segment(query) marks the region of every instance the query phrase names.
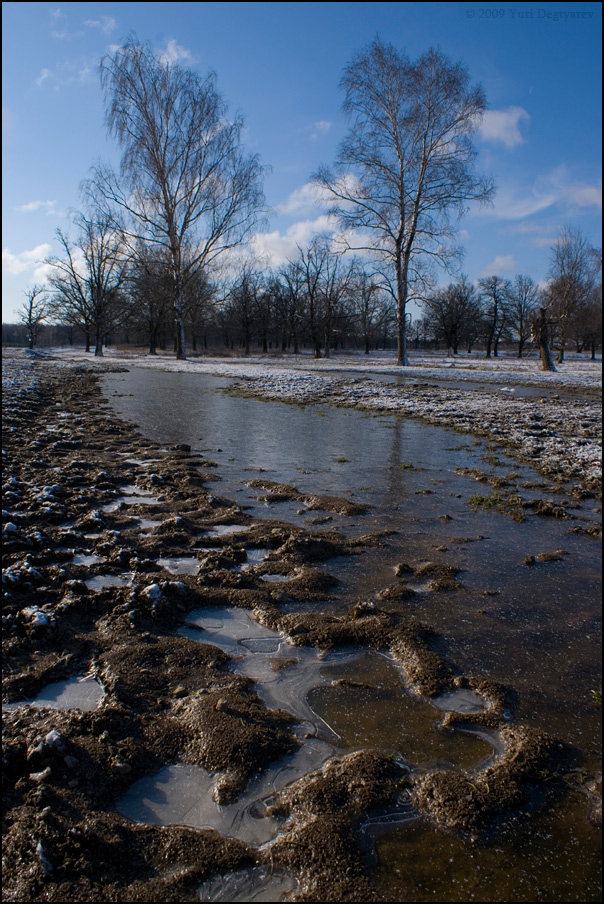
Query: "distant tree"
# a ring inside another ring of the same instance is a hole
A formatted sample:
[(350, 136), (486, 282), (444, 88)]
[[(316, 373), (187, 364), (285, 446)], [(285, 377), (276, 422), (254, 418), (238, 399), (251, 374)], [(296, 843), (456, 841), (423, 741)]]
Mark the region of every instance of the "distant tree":
[(469, 85), (469, 75), (463, 66), (453, 63), (439, 51), (431, 49), (414, 62), (391, 46), (377, 40), (357, 54), (344, 72), (341, 85), (345, 92), (343, 111), (353, 123), (341, 146), (334, 171), (322, 168), (313, 179), (336, 201), (333, 210), (344, 230), (355, 230), (354, 247), (372, 251), (381, 263), (397, 305), (398, 364), (406, 364), (406, 308), (411, 283), (423, 258), (446, 264), (451, 261), (451, 242), (456, 230), (450, 214), (461, 215), (469, 201), (488, 202), (493, 191), (490, 181), (475, 174), (475, 152), (471, 138), (486, 107), (483, 90)]
[(436, 339), (444, 341), (448, 351), (458, 355), (460, 344), (466, 342), (473, 331), (480, 316), (478, 300), (474, 287), (468, 282), (466, 277), (462, 277), (461, 281), (433, 293), (421, 302), (427, 324)]
[(329, 245), (329, 239), (325, 236), (317, 236), (306, 249), (298, 245), (298, 257), (293, 261), (304, 296), (311, 342), (315, 359), (321, 357), (322, 313), (324, 283), (332, 254)]
[(602, 347), (602, 249), (592, 249), (593, 283), (590, 293), (584, 306), (583, 315), (580, 322), (581, 326), (580, 333), (584, 346), (590, 349), (591, 360), (595, 360), (597, 349)]
[(330, 347), (334, 341), (336, 327), (336, 323), (345, 324), (347, 318), (346, 316), (345, 303), (353, 292), (357, 266), (355, 260), (346, 260), (340, 252), (335, 254), (328, 248), (321, 283), (323, 333), (324, 337), (324, 357), (330, 357)]
[(257, 330), (259, 342), (263, 353), (267, 354), (276, 339), (275, 328), (277, 326), (276, 305), (280, 295), (280, 287), (272, 274), (267, 273), (262, 280), (256, 300), (257, 306)]
[(427, 318), (423, 317), (414, 320), (411, 327), (412, 338), (415, 349), (419, 349), (420, 346), (426, 348), (430, 341), (432, 335), (431, 326)]
[(508, 317), (507, 307), (511, 285), (509, 281), (494, 275), (479, 280), (479, 295), (483, 316), (485, 347), (485, 357), (490, 359), (492, 352), (496, 358), (498, 351), (498, 343), (506, 324)]
[(185, 358), (185, 293), (187, 283), (198, 270), (208, 272), (215, 260), (249, 236), (263, 201), (259, 158), (245, 155), (240, 147), (243, 122), (239, 116), (228, 117), (225, 102), (216, 90), (214, 73), (202, 77), (177, 65), (157, 58), (150, 46), (131, 39), (101, 62), (101, 79), (106, 101), (106, 120), (110, 134), (116, 137), (123, 151), (119, 176), (102, 163), (95, 168), (87, 186), (90, 194), (103, 204), (116, 205), (126, 216), (131, 234), (163, 249), (169, 261), (172, 280), (172, 295), (177, 341), (177, 357)]
[(49, 298), (46, 288), (40, 285), (35, 285), (25, 290), (26, 300), (18, 312), (20, 321), (26, 328), (28, 336), (28, 347), (33, 350), (37, 342), (41, 325), (48, 315), (49, 311)]
[(530, 276), (517, 275), (508, 292), (507, 307), (508, 315), (511, 327), (516, 337), (518, 345), (518, 358), (522, 357), (524, 347), (530, 340), (532, 333), (532, 324), (540, 302), (540, 290), (534, 283)]
[(557, 363), (563, 363), (566, 345), (574, 320), (581, 316), (582, 309), (587, 304), (596, 280), (597, 268), (593, 250), (580, 230), (566, 226), (561, 229), (557, 241), (553, 247), (549, 274), (550, 281), (546, 289), (551, 317), (557, 328), (558, 355)]
[(356, 285), (353, 297), (353, 304), (352, 313), (356, 323), (356, 327), (364, 348), (364, 353), (368, 355), (372, 346), (377, 344), (380, 331), (380, 321), (382, 313), (383, 299), (383, 293), (375, 276), (364, 269), (358, 269), (356, 276)]
[(171, 287), (171, 277), (169, 261), (161, 257), (154, 248), (139, 242), (135, 253), (129, 285), (129, 290), (132, 301), (131, 323), (146, 336), (150, 355), (156, 355), (160, 337), (172, 323)]
[(95, 340), (95, 356), (102, 356), (103, 340), (111, 327), (125, 320), (129, 313), (125, 284), (130, 272), (130, 254), (126, 246), (123, 233), (119, 225), (111, 216), (100, 211), (87, 215), (78, 212), (73, 220), (78, 228), (78, 237), (73, 242), (59, 229), (56, 234), (64, 252), (64, 257), (50, 257), (47, 262), (53, 267), (48, 280), (53, 289), (53, 315), (62, 321), (80, 326), (85, 332), (88, 351), (92, 334)]
[(298, 265), (298, 261), (290, 261), (280, 268), (278, 275), (280, 289), (276, 295), (276, 309), (282, 331), (282, 351), (292, 344), (294, 354), (298, 354), (302, 335), (303, 322), (306, 305), (305, 281), (303, 271)]
[(232, 289), (228, 301), (228, 313), (231, 323), (243, 346), (245, 356), (249, 355), (251, 340), (258, 325), (259, 301), (263, 290), (262, 275), (259, 270), (250, 265), (246, 264), (242, 269), (239, 276)]

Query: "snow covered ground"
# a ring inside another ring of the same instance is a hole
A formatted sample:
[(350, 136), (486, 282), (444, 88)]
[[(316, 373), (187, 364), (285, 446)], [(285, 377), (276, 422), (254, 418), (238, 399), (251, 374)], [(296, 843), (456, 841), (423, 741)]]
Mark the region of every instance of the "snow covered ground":
[(309, 354), (291, 355), (286, 357), (252, 356), (241, 358), (201, 356), (178, 361), (171, 355), (158, 355), (132, 354), (110, 348), (105, 350), (103, 359), (95, 359), (93, 355), (76, 348), (55, 348), (35, 353), (39, 355), (48, 354), (62, 361), (85, 361), (89, 363), (118, 363), (174, 371), (207, 373), (230, 377), (253, 378), (276, 374), (291, 376), (304, 372), (315, 374), (355, 371), (359, 375), (376, 375), (390, 376), (397, 373), (422, 379), (462, 380), (481, 383), (530, 384), (549, 386), (582, 386), (602, 389), (601, 360), (591, 361), (584, 355), (568, 355), (556, 373), (544, 373), (537, 357), (519, 359), (508, 355), (487, 359), (476, 354), (451, 357), (421, 352), (412, 352), (410, 356), (411, 364), (405, 368), (397, 367), (392, 352), (375, 352), (367, 356), (360, 354), (339, 354), (329, 358), (315, 359)]

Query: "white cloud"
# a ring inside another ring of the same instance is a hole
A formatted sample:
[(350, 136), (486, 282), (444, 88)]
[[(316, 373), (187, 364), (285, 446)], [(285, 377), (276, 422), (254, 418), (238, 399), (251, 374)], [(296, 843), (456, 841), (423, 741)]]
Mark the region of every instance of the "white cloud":
[(529, 222), (521, 221), (508, 228), (509, 233), (516, 235), (528, 236), (531, 245), (538, 248), (552, 246), (556, 240), (556, 235), (550, 224), (545, 225)]
[[(336, 203), (343, 204), (347, 203), (338, 200), (329, 190), (311, 182), (307, 182), (300, 188), (295, 190), (283, 204), (277, 205), (276, 209), (279, 214), (294, 214), (311, 213), (317, 208), (328, 207)], [(336, 184), (343, 194), (349, 193), (353, 194), (358, 181), (353, 174), (348, 173), (343, 175)]]
[(485, 277), (492, 275), (498, 275), (505, 272), (515, 272), (517, 268), (517, 265), (513, 255), (497, 255), (492, 262), (485, 267), (481, 275)]
[(298, 189), (291, 193), (286, 202), (277, 206), (277, 212), (281, 214), (299, 214), (305, 212), (310, 212), (315, 208), (332, 202), (327, 193), (313, 182), (308, 182)]
[(56, 269), (52, 264), (42, 263), (33, 270), (33, 280), (35, 284), (46, 284), (49, 278)]
[(105, 34), (109, 34), (117, 28), (117, 22), (112, 16), (103, 16), (98, 20), (85, 20), (84, 25), (91, 28), (97, 28)]
[(251, 240), (254, 252), (266, 259), (268, 267), (276, 267), (297, 256), (298, 246), (306, 248), (314, 237), (320, 233), (333, 231), (336, 225), (335, 218), (329, 215), (321, 215), (317, 219), (300, 221), (290, 226), (284, 234), (276, 230), (266, 233), (257, 233)]
[(579, 208), (594, 207), (601, 209), (602, 203), (602, 192), (601, 183), (591, 185), (574, 181), (566, 165), (561, 165), (535, 180), (534, 185), (521, 196), (516, 186), (505, 185), (498, 190), (493, 207), (476, 211), (476, 215), (497, 219), (522, 219), (554, 206), (560, 207), (567, 213)]
[(577, 207), (602, 207), (602, 186), (600, 184), (596, 186), (579, 185), (573, 186), (569, 186), (566, 195), (566, 199), (569, 205)]
[(40, 86), (49, 78), (50, 74), (50, 70), (46, 68), (41, 70), (39, 77), (35, 81), (36, 85)]
[(53, 69), (43, 68), (34, 83), (39, 87), (45, 86), (51, 87), (56, 91), (64, 87), (78, 83), (83, 84), (95, 77), (94, 67), (90, 60), (85, 57), (81, 57), (78, 59), (64, 60)]
[(9, 248), (4, 248), (2, 252), (2, 273), (8, 275), (17, 275), (35, 267), (43, 263), (44, 259), (50, 254), (51, 248), (50, 244), (43, 243), (30, 250), (23, 251), (16, 255), (11, 252)]
[(525, 142), (519, 127), (520, 122), (530, 122), (530, 116), (527, 111), (520, 107), (512, 106), (504, 110), (490, 110), (485, 112), (480, 123), (479, 130), (484, 140), (502, 143), (507, 147), (514, 147)]
[(173, 64), (181, 62), (189, 62), (193, 61), (193, 56), (191, 52), (177, 43), (175, 39), (170, 39), (165, 50), (159, 54), (159, 60), (165, 64)]
[(314, 130), (310, 136), (310, 140), (316, 140), (319, 136), (327, 134), (331, 128), (333, 123), (331, 121), (321, 120), (314, 123)]
[(37, 200), (15, 207), (16, 212), (28, 213), (37, 211), (41, 209), (45, 209), (47, 214), (52, 214), (56, 212), (56, 201), (45, 201)]

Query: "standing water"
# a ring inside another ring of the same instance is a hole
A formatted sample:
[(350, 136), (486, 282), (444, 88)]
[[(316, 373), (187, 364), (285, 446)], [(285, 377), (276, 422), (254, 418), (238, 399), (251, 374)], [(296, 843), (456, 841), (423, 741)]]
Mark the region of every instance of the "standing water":
[[(184, 444), (216, 462), (220, 491), (256, 519), (273, 518), (307, 528), (322, 514), (326, 526), (349, 538), (387, 530), (381, 544), (358, 555), (325, 561), (321, 567), (340, 581), (328, 603), (308, 604), (338, 616), (359, 600), (375, 597), (395, 581), (395, 566), (409, 565), (415, 573), (407, 585), (416, 592), (401, 604), (439, 634), (439, 653), (461, 673), (484, 675), (516, 691), (512, 720), (544, 730), (581, 751), (585, 771), (599, 772), (600, 711), (593, 704), (592, 690), (599, 688), (599, 550), (592, 538), (568, 531), (575, 522), (529, 515), (520, 524), (502, 513), (475, 509), (467, 501), (478, 491), (487, 492), (467, 471), (478, 471), (509, 480), (529, 500), (531, 491), (519, 489), (540, 479), (534, 471), (466, 436), (395, 415), (375, 416), (355, 410), (261, 402), (224, 393), (230, 382), (213, 376), (135, 369), (105, 377), (105, 391), (118, 415), (137, 424), (143, 435), (163, 445)], [(375, 867), (379, 889), (389, 900), (404, 900), (412, 887), (417, 901), (598, 900), (598, 833), (588, 819), (589, 802), (574, 791), (537, 813), (518, 813), (485, 842), (471, 845), (420, 820), (384, 821), (366, 827), (368, 857)], [(372, 746), (395, 752), (413, 766), (471, 769), (493, 754), (493, 738), (456, 734), (447, 740), (433, 729), (447, 708), (472, 713), (474, 700), (421, 702), (404, 694), (394, 668), (380, 656), (317, 665), (316, 680), (304, 680), (303, 717), (327, 724), (334, 734), (333, 749), (346, 752)], [(289, 500), (274, 502), (249, 482), (258, 478), (295, 486), (302, 494), (332, 494), (368, 506), (365, 514), (317, 513)], [(429, 562), (452, 567), (462, 588), (452, 592), (433, 592), (429, 578), (421, 578), (421, 565)], [(525, 559), (556, 551), (565, 553), (529, 568)], [(239, 892), (228, 900), (252, 900), (243, 884)], [(594, 520), (587, 504), (572, 514)], [(262, 697), (262, 669), (256, 679)]]

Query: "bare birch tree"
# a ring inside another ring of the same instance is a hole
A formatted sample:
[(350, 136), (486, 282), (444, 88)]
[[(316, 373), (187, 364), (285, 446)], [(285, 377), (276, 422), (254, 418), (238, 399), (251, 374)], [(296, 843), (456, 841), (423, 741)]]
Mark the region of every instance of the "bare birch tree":
[(25, 290), (26, 300), (19, 311), (20, 322), (26, 327), (28, 334), (28, 346), (30, 350), (35, 348), (41, 325), (46, 318), (49, 312), (49, 296), (44, 286), (39, 285), (35, 285)]
[(512, 328), (516, 335), (518, 346), (517, 356), (521, 359), (525, 345), (530, 341), (532, 333), (532, 324), (540, 302), (540, 288), (535, 284), (530, 276), (518, 275), (511, 286), (508, 295), (508, 312)]
[(173, 283), (173, 304), (177, 338), (177, 357), (186, 358), (184, 289), (191, 276), (200, 270), (208, 272), (215, 259), (246, 239), (256, 223), (256, 215), (264, 200), (261, 185), (262, 169), (256, 156), (246, 156), (240, 145), (243, 120), (238, 116), (228, 120), (226, 104), (217, 91), (213, 72), (204, 77), (157, 57), (149, 45), (130, 39), (112, 55), (101, 61), (101, 79), (106, 101), (106, 120), (109, 133), (116, 138), (123, 152), (119, 176), (101, 163), (94, 170), (88, 188), (93, 195), (119, 207), (126, 216), (132, 234), (167, 251)]
[(498, 354), (498, 343), (508, 318), (508, 301), (512, 283), (496, 275), (483, 278), (478, 281), (480, 302), (484, 320), (485, 357), (490, 359), (492, 352), (496, 358)]
[(586, 305), (591, 295), (596, 279), (595, 259), (592, 248), (580, 230), (566, 226), (561, 229), (552, 251), (550, 274), (551, 280), (546, 290), (552, 314), (557, 326), (558, 351), (557, 364), (563, 363), (565, 349), (573, 319), (581, 315), (582, 308)]
[(343, 110), (352, 125), (341, 146), (333, 172), (323, 167), (312, 179), (334, 199), (334, 212), (344, 230), (361, 231), (355, 236), (354, 248), (373, 251), (389, 276), (388, 284), (397, 304), (398, 364), (406, 364), (406, 308), (411, 283), (420, 271), (422, 259), (450, 264), (456, 222), (469, 201), (488, 202), (494, 191), (490, 180), (475, 173), (475, 150), (471, 138), (487, 105), (481, 88), (470, 86), (467, 70), (432, 48), (414, 62), (391, 46), (377, 40), (356, 55), (345, 71), (340, 85), (345, 92)]

